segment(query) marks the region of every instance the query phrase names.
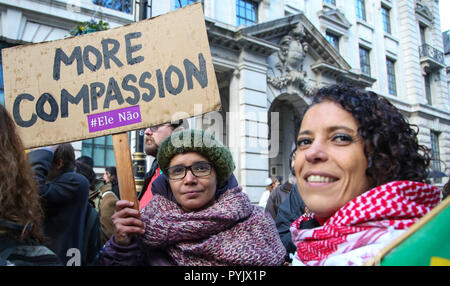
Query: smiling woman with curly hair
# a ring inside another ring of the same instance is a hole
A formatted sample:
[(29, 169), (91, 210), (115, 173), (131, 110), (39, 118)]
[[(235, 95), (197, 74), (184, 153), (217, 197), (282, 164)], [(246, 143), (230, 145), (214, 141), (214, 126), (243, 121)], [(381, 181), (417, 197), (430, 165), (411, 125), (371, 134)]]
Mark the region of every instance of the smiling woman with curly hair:
[(358, 133), (365, 143), (364, 152), (369, 161), (368, 167), (365, 173), (371, 178), (371, 186), (374, 187), (395, 180), (409, 180), (413, 181), (426, 182), (427, 172), (430, 161), (430, 152), (428, 148), (419, 144), (417, 138), (418, 130), (416, 131), (410, 125), (396, 107), (391, 104), (387, 99), (372, 92), (344, 86), (333, 86), (319, 90), (310, 107), (327, 100), (337, 103), (345, 110), (350, 113), (359, 124)]
[(22, 142), (16, 131), (15, 126), (10, 116), (4, 107), (0, 104), (0, 217), (0, 265), (54, 265), (59, 263), (54, 253), (45, 247), (38, 245), (44, 242), (44, 238), (41, 231), (41, 225), (43, 216), (43, 212), (40, 203), (37, 184), (32, 175), (32, 171), (25, 154)]
[(297, 251), (293, 261), (293, 265), (362, 265), (439, 203), (440, 197), (438, 188), (427, 184), (426, 179), (428, 165), (430, 161), (429, 150), (418, 143), (417, 131), (413, 130), (399, 110), (386, 99), (371, 92), (344, 85), (333, 85), (320, 89), (315, 93), (312, 104), (308, 107), (303, 117), (297, 139), (297, 148), (294, 166), (298, 189), (307, 207), (307, 212), (294, 222), (291, 227), (292, 238), (297, 247)]

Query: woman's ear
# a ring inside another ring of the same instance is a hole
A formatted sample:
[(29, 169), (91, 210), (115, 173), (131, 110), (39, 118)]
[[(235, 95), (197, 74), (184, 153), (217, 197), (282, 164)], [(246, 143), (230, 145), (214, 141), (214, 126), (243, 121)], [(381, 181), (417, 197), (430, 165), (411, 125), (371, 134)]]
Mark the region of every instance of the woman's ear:
[(57, 168), (58, 170), (62, 168), (63, 166), (63, 161), (62, 159), (58, 159), (55, 163), (56, 170)]

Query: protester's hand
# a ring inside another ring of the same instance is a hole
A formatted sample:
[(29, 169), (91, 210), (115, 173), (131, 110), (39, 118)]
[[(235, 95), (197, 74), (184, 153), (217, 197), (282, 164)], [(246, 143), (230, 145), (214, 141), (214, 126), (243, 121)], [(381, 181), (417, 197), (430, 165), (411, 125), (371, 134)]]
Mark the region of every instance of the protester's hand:
[(124, 200), (119, 200), (116, 204), (116, 211), (112, 217), (112, 221), (114, 225), (114, 242), (120, 245), (125, 246), (130, 244), (133, 235), (140, 235), (144, 234), (145, 230), (144, 225), (140, 217), (139, 211), (133, 208), (134, 203), (130, 201)]

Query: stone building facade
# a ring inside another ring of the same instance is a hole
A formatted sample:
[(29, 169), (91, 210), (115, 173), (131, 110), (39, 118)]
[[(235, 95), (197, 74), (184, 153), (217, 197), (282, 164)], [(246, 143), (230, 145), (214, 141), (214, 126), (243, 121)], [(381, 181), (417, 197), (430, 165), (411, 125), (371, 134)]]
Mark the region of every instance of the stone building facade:
[[(303, 110), (311, 100), (310, 96), (313, 89), (330, 83), (344, 82), (366, 88), (386, 97), (406, 115), (410, 122), (419, 126), (419, 141), (434, 150), (433, 168), (448, 173), (450, 169), (450, 105), (448, 67), (440, 24), (438, 0), (246, 0), (202, 0), (207, 30), (222, 103), (222, 110), (187, 120), (191, 127), (208, 129), (231, 148), (237, 167), (235, 175), (253, 201), (257, 202), (264, 189), (264, 180), (271, 175), (280, 175), (287, 179), (289, 155), (293, 147)], [(65, 37), (77, 21), (102, 20), (115, 27), (136, 21), (141, 14), (147, 17), (163, 14), (195, 1), (161, 0), (147, 0), (145, 10), (140, 10), (137, 1), (44, 0), (40, 1), (28, 0), (15, 1), (0, 0), (0, 34), (2, 46), (48, 41)], [(119, 6), (111, 7), (112, 1), (131, 4), (125, 12), (115, 10)], [(76, 142), (77, 155), (83, 153), (83, 143)], [(439, 186), (447, 182), (445, 178), (434, 182)], [(135, 133), (130, 133), (131, 141), (135, 140)], [(95, 171), (103, 172), (100, 165)]]

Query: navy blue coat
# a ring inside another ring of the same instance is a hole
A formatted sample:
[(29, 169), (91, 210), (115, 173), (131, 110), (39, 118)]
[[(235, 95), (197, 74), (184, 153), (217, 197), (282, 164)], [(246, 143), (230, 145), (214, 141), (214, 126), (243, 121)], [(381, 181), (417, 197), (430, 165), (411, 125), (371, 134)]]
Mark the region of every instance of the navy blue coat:
[(305, 211), (305, 205), (300, 195), (296, 184), (294, 184), (288, 196), (281, 204), (278, 209), (277, 215), (275, 220), (276, 226), (282, 242), (286, 249), (288, 255), (295, 252), (296, 246), (292, 243), (292, 239), (290, 231), (290, 227), (293, 221), (299, 218)]
[(85, 225), (85, 221), (89, 192), (89, 182), (84, 176), (73, 171), (63, 173), (50, 182), (46, 182), (53, 158), (53, 152), (45, 149), (40, 149), (29, 152), (28, 157), (29, 161), (35, 173), (35, 179), (38, 181), (40, 194), (45, 215), (44, 225), (44, 234), (51, 240), (46, 246), (56, 253), (64, 265), (72, 256), (67, 256), (68, 249), (73, 248), (78, 249), (82, 254), (83, 244), (83, 237)]

